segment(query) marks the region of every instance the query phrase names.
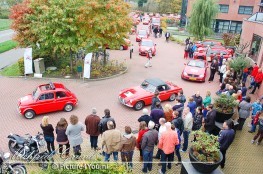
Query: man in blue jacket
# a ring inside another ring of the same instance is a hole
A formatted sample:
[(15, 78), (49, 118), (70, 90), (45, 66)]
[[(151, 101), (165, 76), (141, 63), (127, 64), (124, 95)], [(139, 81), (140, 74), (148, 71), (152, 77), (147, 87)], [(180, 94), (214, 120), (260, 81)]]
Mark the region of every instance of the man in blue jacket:
[(219, 138), (220, 150), (223, 156), (223, 161), (222, 159), (220, 166), (221, 164), (221, 168), (224, 168), (225, 164), (225, 160), (226, 152), (229, 147), (232, 143), (234, 139), (235, 135), (235, 131), (233, 129), (233, 125), (234, 125), (232, 120), (230, 119), (226, 121), (225, 121), (223, 125), (223, 130), (221, 130), (219, 134)]

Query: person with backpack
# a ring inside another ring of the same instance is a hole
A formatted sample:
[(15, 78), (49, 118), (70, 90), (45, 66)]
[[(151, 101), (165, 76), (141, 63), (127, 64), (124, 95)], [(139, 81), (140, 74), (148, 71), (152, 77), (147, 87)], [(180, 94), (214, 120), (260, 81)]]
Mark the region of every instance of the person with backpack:
[(192, 52), (193, 44), (191, 41), (188, 48), (189, 58), (193, 58), (193, 53), (195, 52)]
[(105, 109), (104, 112), (105, 116), (100, 120), (98, 127), (101, 134), (102, 134), (107, 130), (108, 130), (107, 122), (110, 121), (112, 121), (116, 129), (116, 124), (114, 119), (110, 116), (110, 111), (109, 109)]

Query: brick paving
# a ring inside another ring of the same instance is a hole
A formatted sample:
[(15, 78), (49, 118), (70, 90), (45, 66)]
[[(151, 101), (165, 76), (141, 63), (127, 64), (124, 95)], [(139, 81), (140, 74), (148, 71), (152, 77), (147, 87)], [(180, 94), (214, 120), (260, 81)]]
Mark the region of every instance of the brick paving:
[[(126, 125), (130, 125), (134, 130), (138, 128), (138, 124), (137, 119), (142, 115), (141, 111), (135, 111), (120, 104), (118, 100), (119, 91), (124, 88), (138, 85), (146, 78), (157, 77), (166, 80), (171, 81), (184, 89), (185, 95), (188, 97), (192, 95), (197, 91), (200, 91), (201, 96), (205, 96), (206, 91), (210, 90), (215, 98), (215, 91), (219, 88), (218, 76), (213, 83), (195, 83), (182, 80), (180, 76), (184, 66), (187, 61), (183, 59), (183, 47), (172, 42), (166, 43), (164, 38), (151, 38), (157, 43), (157, 55), (153, 58), (152, 63), (153, 67), (146, 69), (144, 65), (147, 59), (138, 55), (138, 45), (135, 41), (135, 36), (132, 34), (131, 39), (134, 45), (134, 50), (133, 58), (129, 60), (129, 51), (122, 51), (114, 50), (110, 51), (110, 58), (126, 62), (129, 68), (128, 72), (121, 76), (111, 79), (100, 81), (87, 81), (84, 83), (80, 80), (51, 80), (64, 83), (66, 87), (75, 93), (79, 100), (79, 104), (71, 113), (59, 112), (44, 114), (50, 116), (50, 121), (54, 127), (61, 117), (68, 119), (72, 113), (80, 117), (80, 121), (84, 121), (86, 115), (90, 114), (92, 107), (96, 107), (98, 111), (98, 116), (103, 116), (103, 110), (108, 107), (111, 111), (111, 114), (115, 119), (117, 123), (117, 128), (123, 132)], [(51, 81), (48, 79), (35, 79), (13, 78), (0, 77), (0, 116), (1, 120), (0, 125), (0, 139), (1, 149), (8, 151), (7, 143), (8, 141), (7, 137), (9, 133), (16, 133), (21, 135), (27, 133), (34, 134), (41, 130), (39, 125), (43, 115), (38, 116), (32, 120), (27, 120), (17, 112), (17, 100), (21, 97), (32, 92), (37, 85)], [(237, 133), (236, 138), (233, 144), (227, 152), (227, 160), (225, 169), (223, 171), (228, 174), (237, 173), (249, 173), (254, 174), (263, 172), (262, 159), (263, 153), (262, 146), (251, 145), (252, 134), (247, 133), (247, 126), (243, 131)], [(84, 132), (82, 136), (86, 138), (83, 146), (86, 154), (90, 154), (87, 136)], [(173, 166), (172, 170), (167, 173), (179, 173), (180, 167)], [(141, 164), (135, 164), (134, 173), (140, 173)], [(152, 173), (157, 173), (158, 166), (155, 164)], [(138, 161), (138, 151), (136, 151), (134, 161)], [(188, 154), (183, 154), (183, 158), (187, 158)], [(163, 104), (167, 103), (174, 104), (169, 102), (164, 102)]]

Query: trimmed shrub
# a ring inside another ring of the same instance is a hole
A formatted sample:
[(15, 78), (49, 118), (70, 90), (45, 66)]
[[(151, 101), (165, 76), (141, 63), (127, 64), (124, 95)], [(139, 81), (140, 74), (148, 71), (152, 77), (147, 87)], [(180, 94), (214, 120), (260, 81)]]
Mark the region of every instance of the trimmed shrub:
[(24, 75), (24, 58), (23, 57), (18, 60), (19, 72), (21, 75)]

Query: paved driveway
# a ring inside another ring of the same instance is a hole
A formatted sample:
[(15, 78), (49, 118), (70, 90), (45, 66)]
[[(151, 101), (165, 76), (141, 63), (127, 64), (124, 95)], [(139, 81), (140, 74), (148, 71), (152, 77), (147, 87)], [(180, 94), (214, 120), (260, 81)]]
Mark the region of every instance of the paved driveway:
[[(135, 111), (122, 105), (118, 101), (118, 94), (121, 89), (128, 87), (139, 85), (145, 78), (157, 77), (166, 80), (171, 81), (184, 89), (185, 95), (188, 97), (192, 95), (197, 91), (200, 91), (202, 97), (204, 97), (207, 90), (210, 90), (213, 95), (219, 86), (218, 76), (213, 83), (195, 83), (182, 80), (180, 76), (186, 61), (183, 58), (183, 47), (172, 42), (166, 43), (164, 38), (151, 38), (157, 43), (157, 54), (152, 61), (153, 67), (146, 69), (144, 66), (146, 58), (138, 55), (138, 43), (135, 43), (135, 37), (134, 35), (130, 37), (134, 45), (135, 49), (132, 59), (129, 59), (129, 51), (119, 51), (115, 50), (110, 52), (110, 58), (115, 58), (121, 61), (125, 61), (128, 65), (129, 69), (127, 73), (121, 76), (107, 80), (82, 83), (82, 81), (74, 80), (51, 80), (53, 81), (63, 82), (67, 87), (76, 94), (80, 101), (78, 106), (70, 113), (60, 112), (44, 114), (50, 116), (50, 121), (54, 127), (61, 117), (69, 118), (72, 113), (80, 117), (80, 121), (84, 121), (85, 117), (91, 113), (91, 108), (96, 106), (99, 116), (103, 116), (103, 110), (108, 107), (111, 111), (111, 115), (115, 118), (117, 124), (117, 128), (123, 131), (124, 126), (129, 125), (134, 129), (138, 129), (138, 124), (137, 120), (140, 115), (142, 115), (141, 111)], [(43, 115), (38, 116), (32, 120), (28, 120), (17, 113), (17, 99), (23, 95), (31, 93), (36, 86), (42, 83), (49, 82), (50, 80), (36, 79), (10, 78), (0, 77), (0, 134), (0, 143), (2, 149), (7, 150), (7, 134), (12, 133), (22, 134), (29, 133), (34, 134), (41, 130), (39, 125), (40, 125)], [(230, 165), (228, 170), (233, 169), (237, 171), (235, 165), (235, 157), (231, 161), (229, 160)], [(247, 149), (253, 135), (247, 135), (247, 141), (248, 145), (245, 145)], [(241, 153), (236, 154), (234, 148), (233, 153), (237, 159), (243, 154)], [(254, 157), (250, 155), (246, 157), (252, 160)], [(243, 152), (242, 146), (240, 146), (238, 150)], [(262, 146), (258, 152), (262, 154)]]

